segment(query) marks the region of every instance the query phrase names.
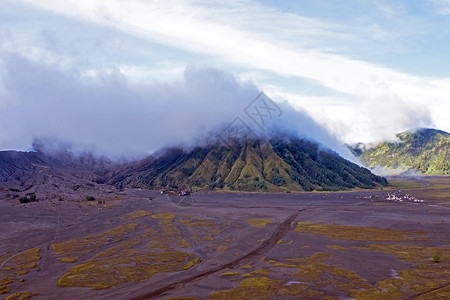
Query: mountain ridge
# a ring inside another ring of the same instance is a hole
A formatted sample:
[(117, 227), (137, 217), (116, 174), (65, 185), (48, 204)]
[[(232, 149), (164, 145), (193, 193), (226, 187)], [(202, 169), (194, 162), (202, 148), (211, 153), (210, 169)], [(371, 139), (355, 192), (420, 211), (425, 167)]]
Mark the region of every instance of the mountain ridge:
[(166, 148), (141, 160), (119, 163), (103, 158), (97, 158), (90, 154), (73, 155), (69, 152), (26, 152), (6, 151), (0, 152), (0, 178), (1, 188), (15, 190), (23, 192), (33, 190), (39, 185), (42, 190), (51, 185), (57, 190), (67, 189), (75, 191), (80, 188), (87, 192), (94, 189), (109, 187), (118, 189), (133, 188), (172, 190), (207, 190), (265, 192), (328, 191), (346, 190), (354, 188), (374, 188), (387, 185), (387, 181), (381, 177), (374, 175), (370, 171), (340, 157), (337, 153), (322, 148), (317, 144), (303, 139), (282, 137), (270, 139), (245, 138), (231, 140), (226, 143), (216, 141), (187, 149), (179, 148)]
[(444, 131), (430, 128), (421, 128), (413, 132), (407, 131), (397, 134), (398, 142), (382, 142), (372, 147), (368, 147), (360, 143), (354, 145), (350, 147), (353, 153), (358, 156), (363, 165), (373, 170), (377, 168), (394, 174), (398, 174), (412, 171), (427, 175), (450, 175), (450, 134)]
[(166, 154), (154, 160), (148, 160), (144, 163), (136, 166), (135, 171), (130, 173), (129, 169), (110, 178), (109, 183), (120, 188), (129, 186), (141, 188), (166, 189), (212, 189), (250, 191), (272, 191), (279, 192), (288, 191), (343, 190), (357, 187), (364, 188), (370, 188), (386, 185), (386, 180), (372, 174), (367, 170), (342, 158), (335, 153), (322, 149), (315, 143), (300, 139), (285, 139), (280, 138), (271, 140), (253, 139), (234, 140), (228, 145), (217, 143), (185, 151), (176, 148), (167, 150)]

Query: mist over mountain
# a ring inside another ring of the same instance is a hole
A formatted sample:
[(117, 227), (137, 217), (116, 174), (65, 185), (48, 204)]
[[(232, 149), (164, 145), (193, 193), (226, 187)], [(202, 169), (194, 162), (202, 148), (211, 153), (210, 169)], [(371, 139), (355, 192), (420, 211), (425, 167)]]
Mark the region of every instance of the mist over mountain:
[(237, 118), (250, 127), (257, 134), (268, 131), (272, 125), (282, 130), (293, 132), (299, 137), (312, 139), (350, 159), (351, 153), (342, 146), (342, 142), (314, 120), (304, 111), (294, 108), (281, 98), (276, 101), (277, 111), (269, 118), (265, 117), (263, 125), (259, 120), (260, 116), (273, 112), (253, 106), (255, 98), (262, 92), (253, 82), (238, 79), (231, 73), (213, 68), (201, 67), (187, 67), (181, 80), (167, 82), (149, 81), (145, 83), (130, 83), (118, 69), (94, 70), (90, 73), (78, 68), (61, 65), (49, 65), (43, 62), (37, 62), (17, 54), (10, 54), (3, 57), (2, 65), (4, 68), (0, 75), (5, 90), (0, 100), (0, 106), (8, 108), (7, 113), (1, 113), (0, 126), (4, 129), (0, 137), (0, 149), (9, 150), (31, 150), (34, 139), (45, 140), (48, 150), (52, 147), (56, 150), (62, 145), (70, 145), (71, 151), (75, 153), (90, 152), (98, 156), (107, 156), (116, 160), (142, 158), (160, 148), (174, 146), (188, 147), (208, 138), (212, 132), (220, 132)]
[(359, 143), (350, 147), (353, 153), (357, 156), (364, 165), (378, 173), (385, 174), (399, 174), (410, 171), (417, 172), (420, 174), (433, 175), (446, 175), (450, 174), (450, 134), (440, 130), (426, 128), (422, 128), (414, 132), (404, 132), (397, 134), (398, 142), (383, 142), (378, 144), (373, 147)]

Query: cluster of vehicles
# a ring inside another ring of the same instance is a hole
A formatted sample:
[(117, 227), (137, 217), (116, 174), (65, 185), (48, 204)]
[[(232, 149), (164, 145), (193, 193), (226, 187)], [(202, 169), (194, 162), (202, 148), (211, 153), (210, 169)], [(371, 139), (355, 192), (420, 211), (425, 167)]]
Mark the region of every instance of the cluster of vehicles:
[(388, 193), (386, 197), (387, 202), (388, 201), (401, 202), (421, 203), (425, 203), (427, 201), (419, 199), (418, 199), (413, 196), (414, 195), (409, 194), (405, 194), (402, 196), (399, 191), (399, 193)]
[(190, 195), (190, 191), (184, 190), (161, 190), (160, 193), (161, 195), (166, 194), (166, 195), (179, 196), (185, 196)]

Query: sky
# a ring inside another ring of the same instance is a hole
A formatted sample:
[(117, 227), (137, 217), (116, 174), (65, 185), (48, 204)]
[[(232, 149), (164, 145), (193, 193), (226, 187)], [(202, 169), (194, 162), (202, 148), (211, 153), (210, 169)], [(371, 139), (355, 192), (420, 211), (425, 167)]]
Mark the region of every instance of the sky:
[(317, 140), (342, 154), (339, 144), (393, 140), (396, 133), (421, 127), (432, 127), (450, 132), (450, 0), (413, 0), (409, 1), (383, 0), (300, 0), (269, 1), (167, 0), (163, 1), (139, 0), (0, 0), (0, 149), (28, 150), (36, 137), (68, 142), (81, 149), (90, 149), (112, 155), (151, 152), (162, 146), (179, 142), (186, 143), (238, 118), (247, 124), (245, 109), (262, 90), (282, 111), (279, 121), (285, 127)]

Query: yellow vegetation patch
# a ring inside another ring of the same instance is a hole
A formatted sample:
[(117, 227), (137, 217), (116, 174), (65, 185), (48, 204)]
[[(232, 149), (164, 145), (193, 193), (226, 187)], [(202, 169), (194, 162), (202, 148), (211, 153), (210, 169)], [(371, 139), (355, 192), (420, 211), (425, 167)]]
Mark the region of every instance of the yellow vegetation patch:
[(224, 251), (228, 249), (228, 246), (224, 245), (219, 245), (219, 248), (218, 246), (217, 251), (223, 252)]
[(234, 276), (242, 274), (240, 273), (242, 272), (234, 271), (232, 272), (226, 272), (221, 274), (220, 276)]
[(11, 271), (13, 275), (23, 275), (29, 273), (29, 271), (37, 267), (37, 261), (41, 259), (40, 252), (40, 248), (34, 248), (19, 253), (15, 256), (11, 258), (8, 262), (6, 262), (2, 270), (5, 271)]
[[(420, 266), (414, 269), (409, 269), (400, 271), (397, 276), (377, 283), (376, 285), (366, 289), (352, 290), (352, 297), (364, 299), (393, 299), (391, 298), (406, 299), (410, 298), (419, 299), (414, 296), (416, 295), (424, 294), (421, 299), (446, 299), (450, 296), (448, 289), (441, 289), (441, 288), (449, 285), (450, 272), (449, 265), (428, 263)], [(439, 298), (438, 296), (447, 296)]]
[(199, 298), (191, 297), (176, 297), (174, 298), (169, 298), (165, 300), (199, 300)]
[(290, 275), (302, 282), (309, 282), (313, 284), (318, 288), (322, 288), (331, 285), (333, 285), (343, 291), (348, 292), (350, 288), (358, 289), (362, 289), (370, 287), (366, 280), (362, 278), (356, 273), (350, 270), (347, 270), (335, 265), (327, 264), (331, 259), (331, 254), (319, 252), (309, 257), (287, 260), (298, 264), (297, 271)]
[[(326, 291), (328, 286), (333, 286), (333, 290), (337, 288), (349, 298), (362, 299), (406, 299), (410, 298), (421, 299), (446, 299), (450, 296), (448, 287), (450, 275), (450, 247), (424, 247), (408, 245), (398, 245), (372, 244), (364, 248), (360, 247), (361, 251), (368, 250), (394, 254), (402, 260), (414, 264), (412, 268), (400, 271), (393, 277), (379, 282), (374, 285), (370, 284), (356, 273), (336, 265), (331, 264), (331, 255), (327, 253), (318, 253), (306, 258), (287, 259), (291, 265), (280, 262), (273, 263), (273, 266), (277, 265), (289, 267), (296, 265), (296, 271), (290, 275), (300, 282), (308, 283), (311, 288)], [(440, 263), (435, 263), (431, 257), (437, 253), (440, 257)]]
[(347, 248), (341, 246), (335, 245), (327, 245), (327, 247), (337, 250), (347, 250)]
[(185, 270), (189, 269), (195, 265), (201, 262), (201, 259), (197, 257), (196, 258), (190, 261), (179, 270)]
[(13, 274), (16, 275), (24, 275), (29, 273), (31, 271), (27, 270), (16, 270), (18, 271), (14, 271)]
[(367, 250), (373, 250), (387, 253), (394, 254), (402, 260), (409, 262), (417, 262), (422, 263), (431, 262), (432, 258), (434, 254), (438, 254), (440, 257), (441, 263), (450, 263), (450, 248), (446, 247), (426, 247), (407, 245), (394, 245), (374, 244), (366, 247)]
[(27, 250), (20, 253), (15, 256), (9, 260), (7, 264), (25, 264), (30, 262), (39, 260), (41, 259), (40, 255), (40, 251), (42, 251), (38, 248), (34, 248)]
[[(31, 248), (33, 249), (26, 250), (19, 253), (4, 263), (4, 267), (0, 270), (3, 271), (0, 278), (0, 294), (10, 293), (10, 289), (9, 285), (14, 282), (17, 276), (26, 274), (37, 267), (37, 262), (41, 259), (40, 252), (41, 250), (38, 248)], [(19, 299), (26, 299), (24, 298), (16, 298)]]
[(193, 258), (193, 254), (177, 251), (171, 251), (160, 253), (153, 252), (149, 253), (137, 253), (134, 251), (123, 252), (117, 256), (99, 260), (93, 259), (70, 269), (70, 271), (61, 277), (58, 281), (58, 286), (89, 287), (93, 289), (103, 289), (129, 282), (141, 282), (161, 272), (168, 272), (186, 270), (200, 261)]
[(22, 300), (29, 299), (34, 295), (36, 295), (36, 293), (26, 292), (24, 293), (16, 293), (9, 296), (4, 299), (7, 300)]
[(138, 239), (133, 239), (121, 243), (106, 250), (101, 252), (94, 256), (94, 258), (106, 258), (112, 256), (121, 252), (129, 249), (133, 246), (139, 243), (141, 241)]
[(164, 219), (162, 220), (174, 219), (175, 217), (175, 215), (171, 213), (160, 213), (152, 215), (152, 218), (157, 219)]
[(151, 215), (152, 213), (148, 211), (139, 210), (128, 213), (122, 216), (122, 218), (129, 220), (130, 220), (146, 216)]
[(253, 299), (268, 299), (277, 297), (289, 296), (293, 295), (304, 298), (317, 298), (325, 293), (313, 290), (310, 290), (308, 286), (295, 284), (291, 285), (284, 285), (285, 282), (281, 280), (276, 280), (265, 277), (255, 277), (246, 279), (239, 283), (239, 285), (233, 289), (216, 292), (211, 294), (207, 299), (216, 300)]
[(10, 291), (9, 286), (9, 284), (13, 282), (14, 280), (10, 278), (2, 278), (0, 281), (0, 294), (4, 294), (9, 292)]
[(180, 219), (179, 222), (189, 227), (210, 227), (217, 226), (216, 224), (208, 220), (202, 219)]
[(66, 258), (61, 258), (57, 259), (61, 262), (65, 262), (70, 263), (77, 261), (79, 258), (80, 257), (64, 257)]
[(63, 255), (68, 257), (72, 257), (84, 255), (98, 249), (103, 246), (108, 242), (113, 243), (120, 241), (125, 234), (133, 230), (137, 227), (138, 223), (133, 223), (131, 224), (123, 225), (103, 233), (83, 238), (74, 239), (59, 243), (51, 244), (51, 247), (56, 255)]
[(166, 250), (172, 249), (173, 247), (186, 248), (192, 247), (184, 238), (181, 238), (181, 233), (175, 225), (172, 218), (163, 218), (158, 223), (162, 232), (157, 236), (152, 238), (152, 247), (161, 249)]
[[(27, 270), (31, 269), (36, 268), (37, 264), (36, 262), (31, 262), (29, 263), (25, 263), (17, 265), (14, 265), (9, 267), (5, 267), (2, 269), (6, 271), (9, 270), (25, 269)], [(25, 274), (27, 273), (23, 273), (21, 274)]]
[(182, 239), (178, 239), (175, 243), (175, 246), (181, 248), (190, 248), (191, 246), (186, 240), (181, 238)]
[(264, 227), (268, 224), (272, 223), (272, 220), (268, 219), (256, 218), (252, 218), (254, 219), (248, 219), (245, 221), (251, 225), (251, 226), (256, 227)]
[(415, 300), (426, 300), (445, 299), (450, 299), (450, 285), (448, 285), (442, 288), (438, 288), (423, 295), (416, 297)]
[(208, 235), (204, 237), (203, 236), (202, 240), (207, 241), (214, 241), (214, 238), (210, 235)]
[(281, 239), (277, 241), (277, 245), (279, 245), (284, 244), (284, 240), (282, 239)]
[(274, 262), (273, 265), (273, 267), (277, 267), (292, 268), (296, 268), (299, 266), (294, 264), (289, 264), (278, 262)]
[(252, 277), (261, 275), (262, 276), (268, 276), (270, 272), (268, 271), (270, 270), (255, 270), (255, 271), (242, 275), (243, 278)]
[(298, 226), (295, 228), (295, 232), (322, 235), (335, 239), (351, 240), (358, 241), (429, 241), (429, 239), (416, 237), (412, 238), (406, 236), (417, 235), (422, 235), (428, 232), (414, 232), (368, 227), (347, 226), (339, 225), (323, 225), (312, 223), (308, 223), (298, 222)]
[(240, 267), (240, 269), (250, 269), (253, 267), (251, 265), (248, 265)]

